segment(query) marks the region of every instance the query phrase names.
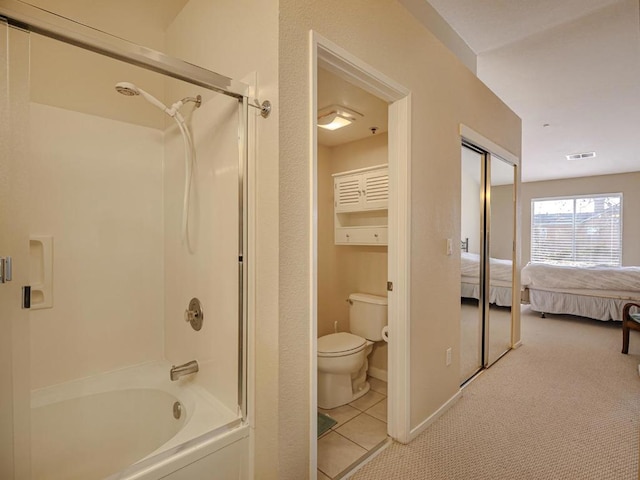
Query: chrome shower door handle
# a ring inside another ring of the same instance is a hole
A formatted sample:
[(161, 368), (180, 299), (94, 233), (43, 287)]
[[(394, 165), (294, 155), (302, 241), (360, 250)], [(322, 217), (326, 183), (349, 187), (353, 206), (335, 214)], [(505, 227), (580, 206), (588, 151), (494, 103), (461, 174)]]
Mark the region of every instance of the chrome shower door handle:
[(4, 283), (8, 282), (12, 280), (12, 257), (0, 257), (0, 283)]

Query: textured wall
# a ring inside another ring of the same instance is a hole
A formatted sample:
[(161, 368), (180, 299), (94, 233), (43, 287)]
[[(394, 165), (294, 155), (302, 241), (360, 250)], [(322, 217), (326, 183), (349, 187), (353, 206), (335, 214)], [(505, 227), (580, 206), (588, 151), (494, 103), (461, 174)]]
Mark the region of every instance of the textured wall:
[(280, 438), (281, 478), (304, 478), (308, 473), (309, 447), (309, 393), (311, 372), (304, 360), (310, 357), (310, 247), (309, 228), (313, 213), (310, 207), (310, 135), (309, 30), (313, 29), (412, 91), (411, 169), (412, 206), (411, 253), (411, 426), (416, 427), (458, 391), (458, 365), (444, 366), (445, 349), (451, 345), (457, 352), (460, 334), (458, 322), (459, 314), (459, 263), (455, 256), (446, 256), (445, 238), (460, 238), (460, 148), (459, 125), (463, 123), (519, 156), (520, 150), (520, 120), (400, 5), (392, 0), (342, 2), (335, 0), (322, 2), (283, 0), (280, 4), (280, 90), (287, 93), (281, 98), (280, 189), (280, 410), (282, 414)]
[[(334, 332), (334, 321), (338, 321), (339, 331), (349, 331), (349, 309), (346, 300), (351, 293), (358, 292), (386, 296), (387, 266), (388, 256), (386, 247), (352, 246), (335, 245), (334, 238), (333, 174), (365, 167), (384, 164), (388, 162), (387, 134), (385, 133), (331, 148), (319, 148), (318, 161), (318, 337)], [(387, 345), (379, 342), (369, 358), (370, 366), (385, 371), (387, 370)]]

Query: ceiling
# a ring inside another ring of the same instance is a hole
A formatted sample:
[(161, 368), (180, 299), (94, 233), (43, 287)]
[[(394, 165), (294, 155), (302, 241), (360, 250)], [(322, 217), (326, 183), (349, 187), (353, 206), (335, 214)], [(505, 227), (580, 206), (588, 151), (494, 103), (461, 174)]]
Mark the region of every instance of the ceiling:
[[(477, 76), (522, 118), (522, 181), (533, 181), (640, 171), (640, 159), (635, 139), (640, 135), (640, 6), (638, 0), (538, 0), (534, 1), (476, 0), (427, 0), (477, 54)], [(593, 159), (568, 161), (565, 155), (595, 151), (597, 156)]]
[(357, 87), (325, 69), (318, 68), (317, 102), (319, 112), (332, 105), (337, 105), (349, 108), (363, 115), (350, 125), (337, 130), (331, 131), (318, 127), (318, 144), (331, 147), (363, 139), (372, 135), (371, 128), (376, 127), (376, 134), (387, 132), (388, 128), (388, 104), (384, 101)]

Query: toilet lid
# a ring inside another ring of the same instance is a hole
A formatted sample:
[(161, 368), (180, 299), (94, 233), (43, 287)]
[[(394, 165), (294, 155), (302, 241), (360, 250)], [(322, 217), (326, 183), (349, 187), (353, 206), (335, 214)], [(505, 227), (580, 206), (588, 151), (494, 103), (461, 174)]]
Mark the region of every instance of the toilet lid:
[(355, 353), (360, 350), (365, 346), (366, 340), (363, 338), (353, 334), (345, 332), (340, 332), (320, 337), (318, 340), (318, 354), (321, 356), (341, 356)]

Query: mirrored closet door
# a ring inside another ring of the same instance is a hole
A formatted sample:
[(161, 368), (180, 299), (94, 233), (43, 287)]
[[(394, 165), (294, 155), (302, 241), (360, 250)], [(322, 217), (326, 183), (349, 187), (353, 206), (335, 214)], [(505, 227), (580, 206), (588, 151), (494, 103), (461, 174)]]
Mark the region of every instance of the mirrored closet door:
[(483, 311), (479, 302), (481, 279), (480, 273), (481, 245), (481, 222), (483, 213), (482, 204), (483, 191), (482, 178), (484, 160), (482, 154), (463, 146), (462, 150), (461, 189), (461, 323), (461, 382), (467, 380), (483, 368)]
[(490, 165), (488, 176), (489, 181), (486, 208), (489, 228), (487, 232), (486, 241), (489, 247), (487, 253), (490, 259), (486, 284), (488, 283), (488, 301), (484, 301), (488, 308), (488, 338), (484, 339), (488, 346), (487, 359), (486, 365), (491, 365), (511, 348), (513, 285), (513, 271), (515, 228), (515, 200), (514, 177), (515, 166), (496, 156), (488, 154)]
[(463, 384), (481, 370), (491, 365), (511, 348), (513, 289), (513, 271), (515, 228), (515, 166), (508, 162), (472, 144), (463, 143), (461, 173), (461, 341), (461, 361), (460, 380)]

